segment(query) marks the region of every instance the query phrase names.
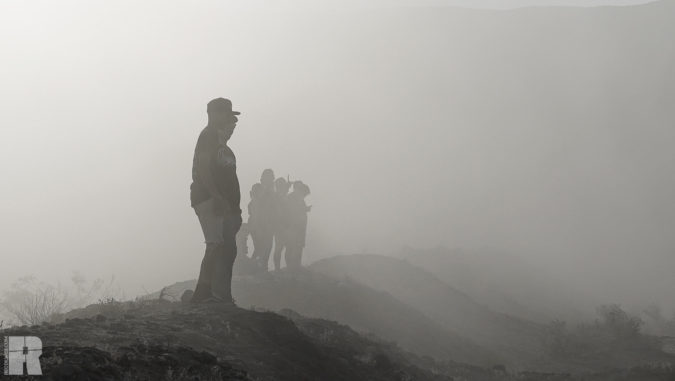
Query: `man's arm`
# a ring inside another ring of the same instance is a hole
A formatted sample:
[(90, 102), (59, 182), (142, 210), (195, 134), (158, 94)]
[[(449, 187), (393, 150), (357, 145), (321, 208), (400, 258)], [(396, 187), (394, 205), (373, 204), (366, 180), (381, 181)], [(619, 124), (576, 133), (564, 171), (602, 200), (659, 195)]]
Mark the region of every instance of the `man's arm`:
[(222, 209), (226, 204), (224, 199), (218, 190), (215, 183), (213, 175), (211, 171), (210, 164), (211, 155), (207, 153), (201, 153), (198, 157), (197, 171), (200, 181), (207, 191), (215, 201), (217, 208)]

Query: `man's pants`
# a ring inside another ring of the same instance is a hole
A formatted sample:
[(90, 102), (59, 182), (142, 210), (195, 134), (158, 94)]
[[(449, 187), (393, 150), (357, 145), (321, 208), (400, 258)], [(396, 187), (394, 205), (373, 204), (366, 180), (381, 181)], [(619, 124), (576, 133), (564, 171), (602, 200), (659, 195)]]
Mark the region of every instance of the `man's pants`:
[(198, 217), (206, 243), (206, 249), (193, 299), (198, 300), (207, 298), (213, 295), (228, 301), (232, 300), (231, 287), (232, 269), (237, 252), (236, 241), (236, 236), (241, 220), (240, 215), (232, 214), (218, 215), (215, 211), (214, 199), (210, 199), (194, 206), (195, 211)]

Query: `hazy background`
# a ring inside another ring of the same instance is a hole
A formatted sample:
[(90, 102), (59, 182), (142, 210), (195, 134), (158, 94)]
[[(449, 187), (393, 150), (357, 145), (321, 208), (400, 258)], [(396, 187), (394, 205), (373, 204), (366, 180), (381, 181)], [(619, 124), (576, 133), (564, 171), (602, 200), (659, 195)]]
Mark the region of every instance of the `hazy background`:
[(196, 276), (203, 252), (201, 231), (189, 202), (191, 161), (196, 137), (206, 121), (205, 104), (214, 97), (229, 97), (242, 115), (231, 145), (237, 155), (244, 210), (249, 190), (264, 168), (305, 181), (312, 189), (307, 259), (311, 261), (337, 253), (391, 253), (403, 245), (461, 247), (510, 255), (586, 294), (632, 305), (653, 302), (673, 306), (675, 237), (673, 114), (674, 88), (673, 7), (671, 2), (623, 8), (547, 8), (503, 11), (462, 9), (438, 6), (511, 7), (557, 4), (638, 4), (630, 1), (491, 1), (419, 2), (332, 3), (321, 8), (305, 0), (267, 7), (268, 3), (146, 1), (70, 2), (2, 1), (0, 7), (0, 171), (2, 175), (0, 227), (1, 289), (26, 273), (51, 281), (67, 279), (73, 269), (98, 277), (116, 276), (129, 296)]

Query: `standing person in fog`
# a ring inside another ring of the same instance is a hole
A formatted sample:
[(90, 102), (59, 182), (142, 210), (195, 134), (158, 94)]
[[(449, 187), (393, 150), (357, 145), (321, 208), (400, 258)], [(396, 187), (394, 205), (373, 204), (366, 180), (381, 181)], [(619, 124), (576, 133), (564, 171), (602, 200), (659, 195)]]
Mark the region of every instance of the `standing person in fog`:
[(253, 227), (252, 234), (254, 234), (254, 248), (253, 257), (257, 259), (261, 270), (267, 271), (270, 256), (273, 244), (274, 210), (274, 172), (270, 169), (265, 169), (262, 173), (260, 180), (260, 192), (255, 203), (255, 223)]
[[(250, 197), (250, 200), (247, 207), (249, 215), (247, 226), (253, 242), (254, 248), (255, 248), (261, 245), (258, 239), (258, 222), (261, 218), (260, 213), (260, 199), (262, 192), (262, 185), (259, 183), (255, 183), (252, 187), (249, 193)], [(251, 256), (252, 259), (256, 260), (258, 264), (255, 249)]]
[(282, 252), (286, 245), (286, 238), (288, 226), (288, 192), (291, 184), (282, 177), (278, 177), (275, 182), (275, 211), (274, 234), (274, 254), (273, 258), (274, 262), (275, 270), (279, 270), (281, 266), (281, 262)]
[(307, 217), (308, 212), (311, 211), (311, 206), (306, 206), (305, 198), (310, 194), (310, 190), (308, 186), (300, 181), (293, 182), (293, 191), (288, 197), (288, 217), (289, 215), (286, 246), (286, 260), (287, 266), (291, 269), (300, 269), (302, 260), (302, 254), (305, 246), (307, 225), (308, 218)]
[[(192, 179), (190, 190), (191, 205), (194, 209), (200, 222), (206, 245), (198, 280), (191, 302), (224, 302), (230, 304), (234, 303), (231, 293), (231, 285), (232, 269), (236, 255), (236, 235), (242, 223), (240, 204), (240, 189), (236, 169), (236, 157), (227, 144), (234, 131), (240, 113), (232, 110), (232, 104), (230, 100), (218, 97), (207, 104), (208, 124), (201, 132), (197, 141), (193, 158)], [(214, 283), (223, 284), (215, 288)], [(216, 276), (224, 278), (216, 280)]]

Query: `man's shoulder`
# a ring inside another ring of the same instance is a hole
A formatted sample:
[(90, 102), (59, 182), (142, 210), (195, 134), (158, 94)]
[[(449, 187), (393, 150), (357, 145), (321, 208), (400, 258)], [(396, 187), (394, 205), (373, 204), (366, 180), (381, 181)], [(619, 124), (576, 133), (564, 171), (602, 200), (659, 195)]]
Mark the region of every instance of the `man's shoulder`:
[(206, 126), (201, 131), (198, 138), (198, 142), (207, 139), (212, 140), (214, 139), (216, 135), (215, 136), (216, 131), (212, 127)]
[(207, 126), (201, 131), (197, 140), (196, 147), (196, 151), (201, 152), (206, 152), (214, 150), (217, 146), (218, 140), (214, 130)]

